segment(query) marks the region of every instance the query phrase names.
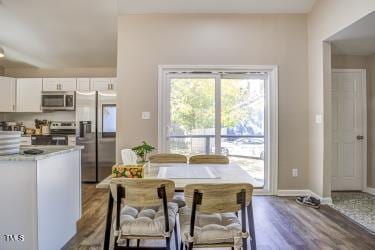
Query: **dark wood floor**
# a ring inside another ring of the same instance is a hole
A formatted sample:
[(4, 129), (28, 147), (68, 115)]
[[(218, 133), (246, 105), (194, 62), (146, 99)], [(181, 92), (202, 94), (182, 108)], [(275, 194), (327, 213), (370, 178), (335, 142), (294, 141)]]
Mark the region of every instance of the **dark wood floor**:
[[(371, 249), (375, 249), (375, 236), (369, 233), (340, 214), (328, 206), (323, 206), (318, 210), (311, 208), (303, 207), (295, 203), (293, 197), (254, 196), (254, 202), (255, 226), (258, 249)], [(95, 189), (95, 185), (87, 184), (83, 184), (83, 215), (78, 226), (78, 233), (66, 245), (63, 249), (101, 249), (101, 245), (103, 241), (104, 224), (106, 211), (107, 191)], [(164, 241), (145, 242), (140, 243), (144, 246), (163, 246)]]

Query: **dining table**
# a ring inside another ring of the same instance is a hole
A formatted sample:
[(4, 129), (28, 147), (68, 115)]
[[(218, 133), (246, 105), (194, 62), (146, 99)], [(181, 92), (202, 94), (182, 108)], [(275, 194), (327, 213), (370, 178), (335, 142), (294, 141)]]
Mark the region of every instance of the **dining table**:
[[(249, 183), (254, 185), (255, 187), (259, 182), (251, 176), (236, 163), (222, 164), (199, 164), (177, 163), (156, 163), (145, 166), (144, 173), (144, 178), (160, 178), (173, 180), (175, 183), (175, 192), (183, 192), (186, 185), (192, 184), (203, 183), (221, 184), (226, 183)], [(110, 186), (112, 179), (111, 174), (95, 186), (99, 189), (108, 189), (109, 191), (107, 209), (104, 244), (103, 249), (109, 249), (113, 207), (114, 200), (110, 191)], [(256, 235), (253, 231), (249, 233), (252, 234)], [(250, 213), (249, 216), (254, 217)]]

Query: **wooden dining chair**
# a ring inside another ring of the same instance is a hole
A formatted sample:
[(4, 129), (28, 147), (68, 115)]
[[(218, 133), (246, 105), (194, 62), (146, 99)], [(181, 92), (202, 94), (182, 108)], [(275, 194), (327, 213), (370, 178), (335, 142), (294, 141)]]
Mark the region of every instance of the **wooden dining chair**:
[[(161, 154), (156, 154), (149, 157), (150, 162), (153, 163), (161, 163), (159, 164), (168, 163), (187, 163), (187, 158), (185, 155), (169, 153), (159, 153)], [(173, 202), (177, 203), (179, 207), (184, 207), (185, 205), (185, 203), (183, 195), (181, 192), (177, 192), (173, 198)]]
[[(111, 194), (116, 203), (114, 241), (114, 249), (134, 249), (128, 245), (131, 239), (136, 239), (138, 248), (141, 239), (165, 239), (167, 246), (162, 248), (158, 247), (154, 249), (170, 249), (170, 241), (173, 230), (175, 233), (176, 250), (178, 246), (176, 219), (178, 211), (178, 207), (176, 203), (171, 202), (175, 191), (175, 185), (173, 181), (165, 179), (138, 179), (116, 178), (111, 181)], [(119, 246), (126, 242), (126, 246)]]
[[(256, 249), (256, 245), (252, 204), (253, 185), (247, 183), (207, 184), (190, 184), (185, 187), (185, 198), (187, 206), (180, 209), (179, 215), (181, 238), (181, 250), (185, 246), (186, 249), (190, 250), (194, 247), (206, 247), (210, 248), (223, 247), (232, 247), (232, 249), (247, 249), (247, 238), (250, 237), (251, 245), (251, 249)], [(241, 222), (235, 213), (241, 210)], [(248, 223), (249, 231), (245, 228)], [(248, 220), (245, 219), (247, 214)]]
[(229, 164), (229, 159), (227, 156), (219, 155), (194, 155), (189, 158), (189, 163), (192, 164)]
[(159, 153), (161, 154), (156, 154), (149, 157), (150, 162), (153, 163), (187, 163), (187, 157), (183, 155), (179, 154), (165, 153)]

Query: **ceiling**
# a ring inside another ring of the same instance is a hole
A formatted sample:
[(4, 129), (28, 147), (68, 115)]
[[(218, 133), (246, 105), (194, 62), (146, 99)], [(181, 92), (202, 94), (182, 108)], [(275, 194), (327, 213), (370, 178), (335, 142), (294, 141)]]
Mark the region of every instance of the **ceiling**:
[(374, 12), (354, 23), (348, 27), (337, 33), (328, 39), (332, 45), (332, 54), (337, 55), (362, 55), (360, 56), (369, 55), (375, 53), (375, 12)]
[(5, 49), (6, 59), (0, 59), (0, 65), (7, 67), (16, 67), (28, 65), (37, 67), (48, 68), (79, 67), (93, 67), (116, 66), (117, 40), (117, 0), (0, 0), (0, 46)]
[(306, 13), (310, 11), (315, 1), (316, 0), (118, 0), (119, 13), (139, 14), (146, 13)]
[(6, 58), (0, 59), (0, 66), (7, 67), (23, 67), (28, 66), (44, 68), (93, 67), (115, 67), (117, 50), (117, 15), (127, 13), (270, 13), (307, 13), (312, 7), (316, 0), (0, 0), (0, 46), (5, 49)]

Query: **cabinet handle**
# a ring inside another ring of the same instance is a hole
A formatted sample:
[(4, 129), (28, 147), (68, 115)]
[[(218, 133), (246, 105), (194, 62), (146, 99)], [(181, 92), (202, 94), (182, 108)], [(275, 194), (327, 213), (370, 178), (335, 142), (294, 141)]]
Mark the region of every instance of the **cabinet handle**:
[(13, 111), (16, 111), (16, 108), (14, 104), (13, 105)]

